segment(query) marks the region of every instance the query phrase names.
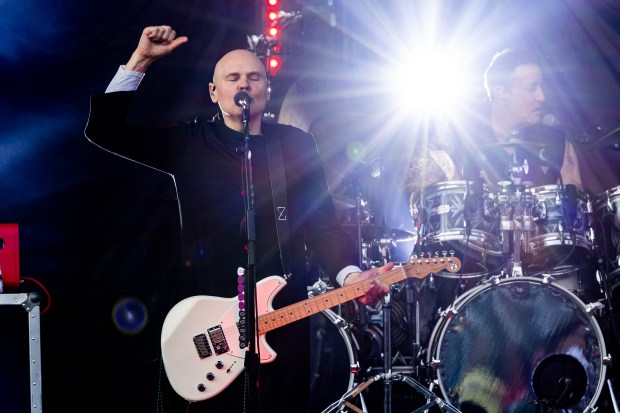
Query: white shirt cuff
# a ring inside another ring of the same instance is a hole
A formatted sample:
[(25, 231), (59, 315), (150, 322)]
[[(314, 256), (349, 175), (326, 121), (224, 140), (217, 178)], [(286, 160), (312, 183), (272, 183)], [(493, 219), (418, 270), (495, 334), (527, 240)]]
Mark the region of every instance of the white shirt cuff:
[(358, 267), (354, 265), (349, 265), (343, 269), (337, 274), (336, 279), (336, 280), (340, 286), (343, 286), (344, 282), (345, 279), (347, 275), (353, 272), (362, 272), (362, 270)]
[(124, 69), (124, 65), (121, 65), (117, 71), (113, 79), (112, 79), (105, 92), (106, 93), (121, 91), (133, 91), (137, 89), (141, 81), (144, 77), (145, 73), (141, 72), (126, 70)]

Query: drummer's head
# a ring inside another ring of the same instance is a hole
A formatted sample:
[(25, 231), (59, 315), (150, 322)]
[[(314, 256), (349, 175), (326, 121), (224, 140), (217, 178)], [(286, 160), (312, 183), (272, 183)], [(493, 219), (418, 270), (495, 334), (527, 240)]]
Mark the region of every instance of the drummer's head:
[(536, 56), (527, 50), (505, 49), (495, 54), (485, 72), (484, 77), (484, 84), (494, 116), (499, 116), (505, 123), (509, 123), (511, 128), (518, 128), (529, 125), (540, 123), (542, 119), (542, 107), (545, 97), (542, 86), (542, 72)]

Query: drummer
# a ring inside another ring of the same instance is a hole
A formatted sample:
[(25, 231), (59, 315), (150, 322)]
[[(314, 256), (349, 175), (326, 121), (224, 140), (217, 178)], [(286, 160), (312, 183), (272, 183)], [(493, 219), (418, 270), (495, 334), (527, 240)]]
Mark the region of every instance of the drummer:
[[(528, 186), (553, 185), (573, 185), (580, 190), (584, 190), (580, 170), (574, 146), (565, 136), (563, 131), (542, 124), (545, 100), (542, 71), (536, 56), (528, 50), (505, 49), (494, 55), (484, 74), (485, 98), (479, 109), (468, 115), (468, 119), (459, 119), (459, 125), (452, 125), (445, 129), (439, 128), (439, 138), (455, 166), (448, 166), (443, 158), (434, 156), (442, 161), (438, 163), (448, 179), (476, 179), (480, 177), (493, 187), (503, 180)], [(458, 143), (454, 141), (453, 136), (458, 136)]]

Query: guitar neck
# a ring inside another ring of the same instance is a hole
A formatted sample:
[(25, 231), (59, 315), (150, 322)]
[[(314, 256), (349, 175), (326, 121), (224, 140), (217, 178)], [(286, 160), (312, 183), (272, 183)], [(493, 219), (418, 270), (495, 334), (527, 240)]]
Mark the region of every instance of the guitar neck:
[[(330, 291), (297, 303), (264, 314), (258, 317), (258, 335), (264, 334), (270, 331), (333, 307), (361, 297), (371, 288), (373, 279), (366, 279), (350, 285), (334, 289)], [(444, 269), (454, 273), (461, 266), (457, 257), (443, 257), (439, 258), (422, 258), (401, 267), (397, 267), (385, 273), (379, 275), (376, 277), (388, 286), (404, 280), (409, 277), (421, 279), (432, 272), (438, 272)]]

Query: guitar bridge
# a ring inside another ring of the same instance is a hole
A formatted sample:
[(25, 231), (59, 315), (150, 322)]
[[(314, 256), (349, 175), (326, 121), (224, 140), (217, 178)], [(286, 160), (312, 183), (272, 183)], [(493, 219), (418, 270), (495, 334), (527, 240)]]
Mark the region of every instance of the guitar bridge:
[(202, 333), (193, 337), (193, 341), (200, 359), (203, 359), (211, 356), (212, 352), (209, 343), (207, 339), (206, 334)]
[(222, 328), (218, 325), (208, 329), (208, 333), (210, 337), (213, 344), (214, 350), (217, 355), (225, 353), (229, 351), (229, 347), (223, 332)]

